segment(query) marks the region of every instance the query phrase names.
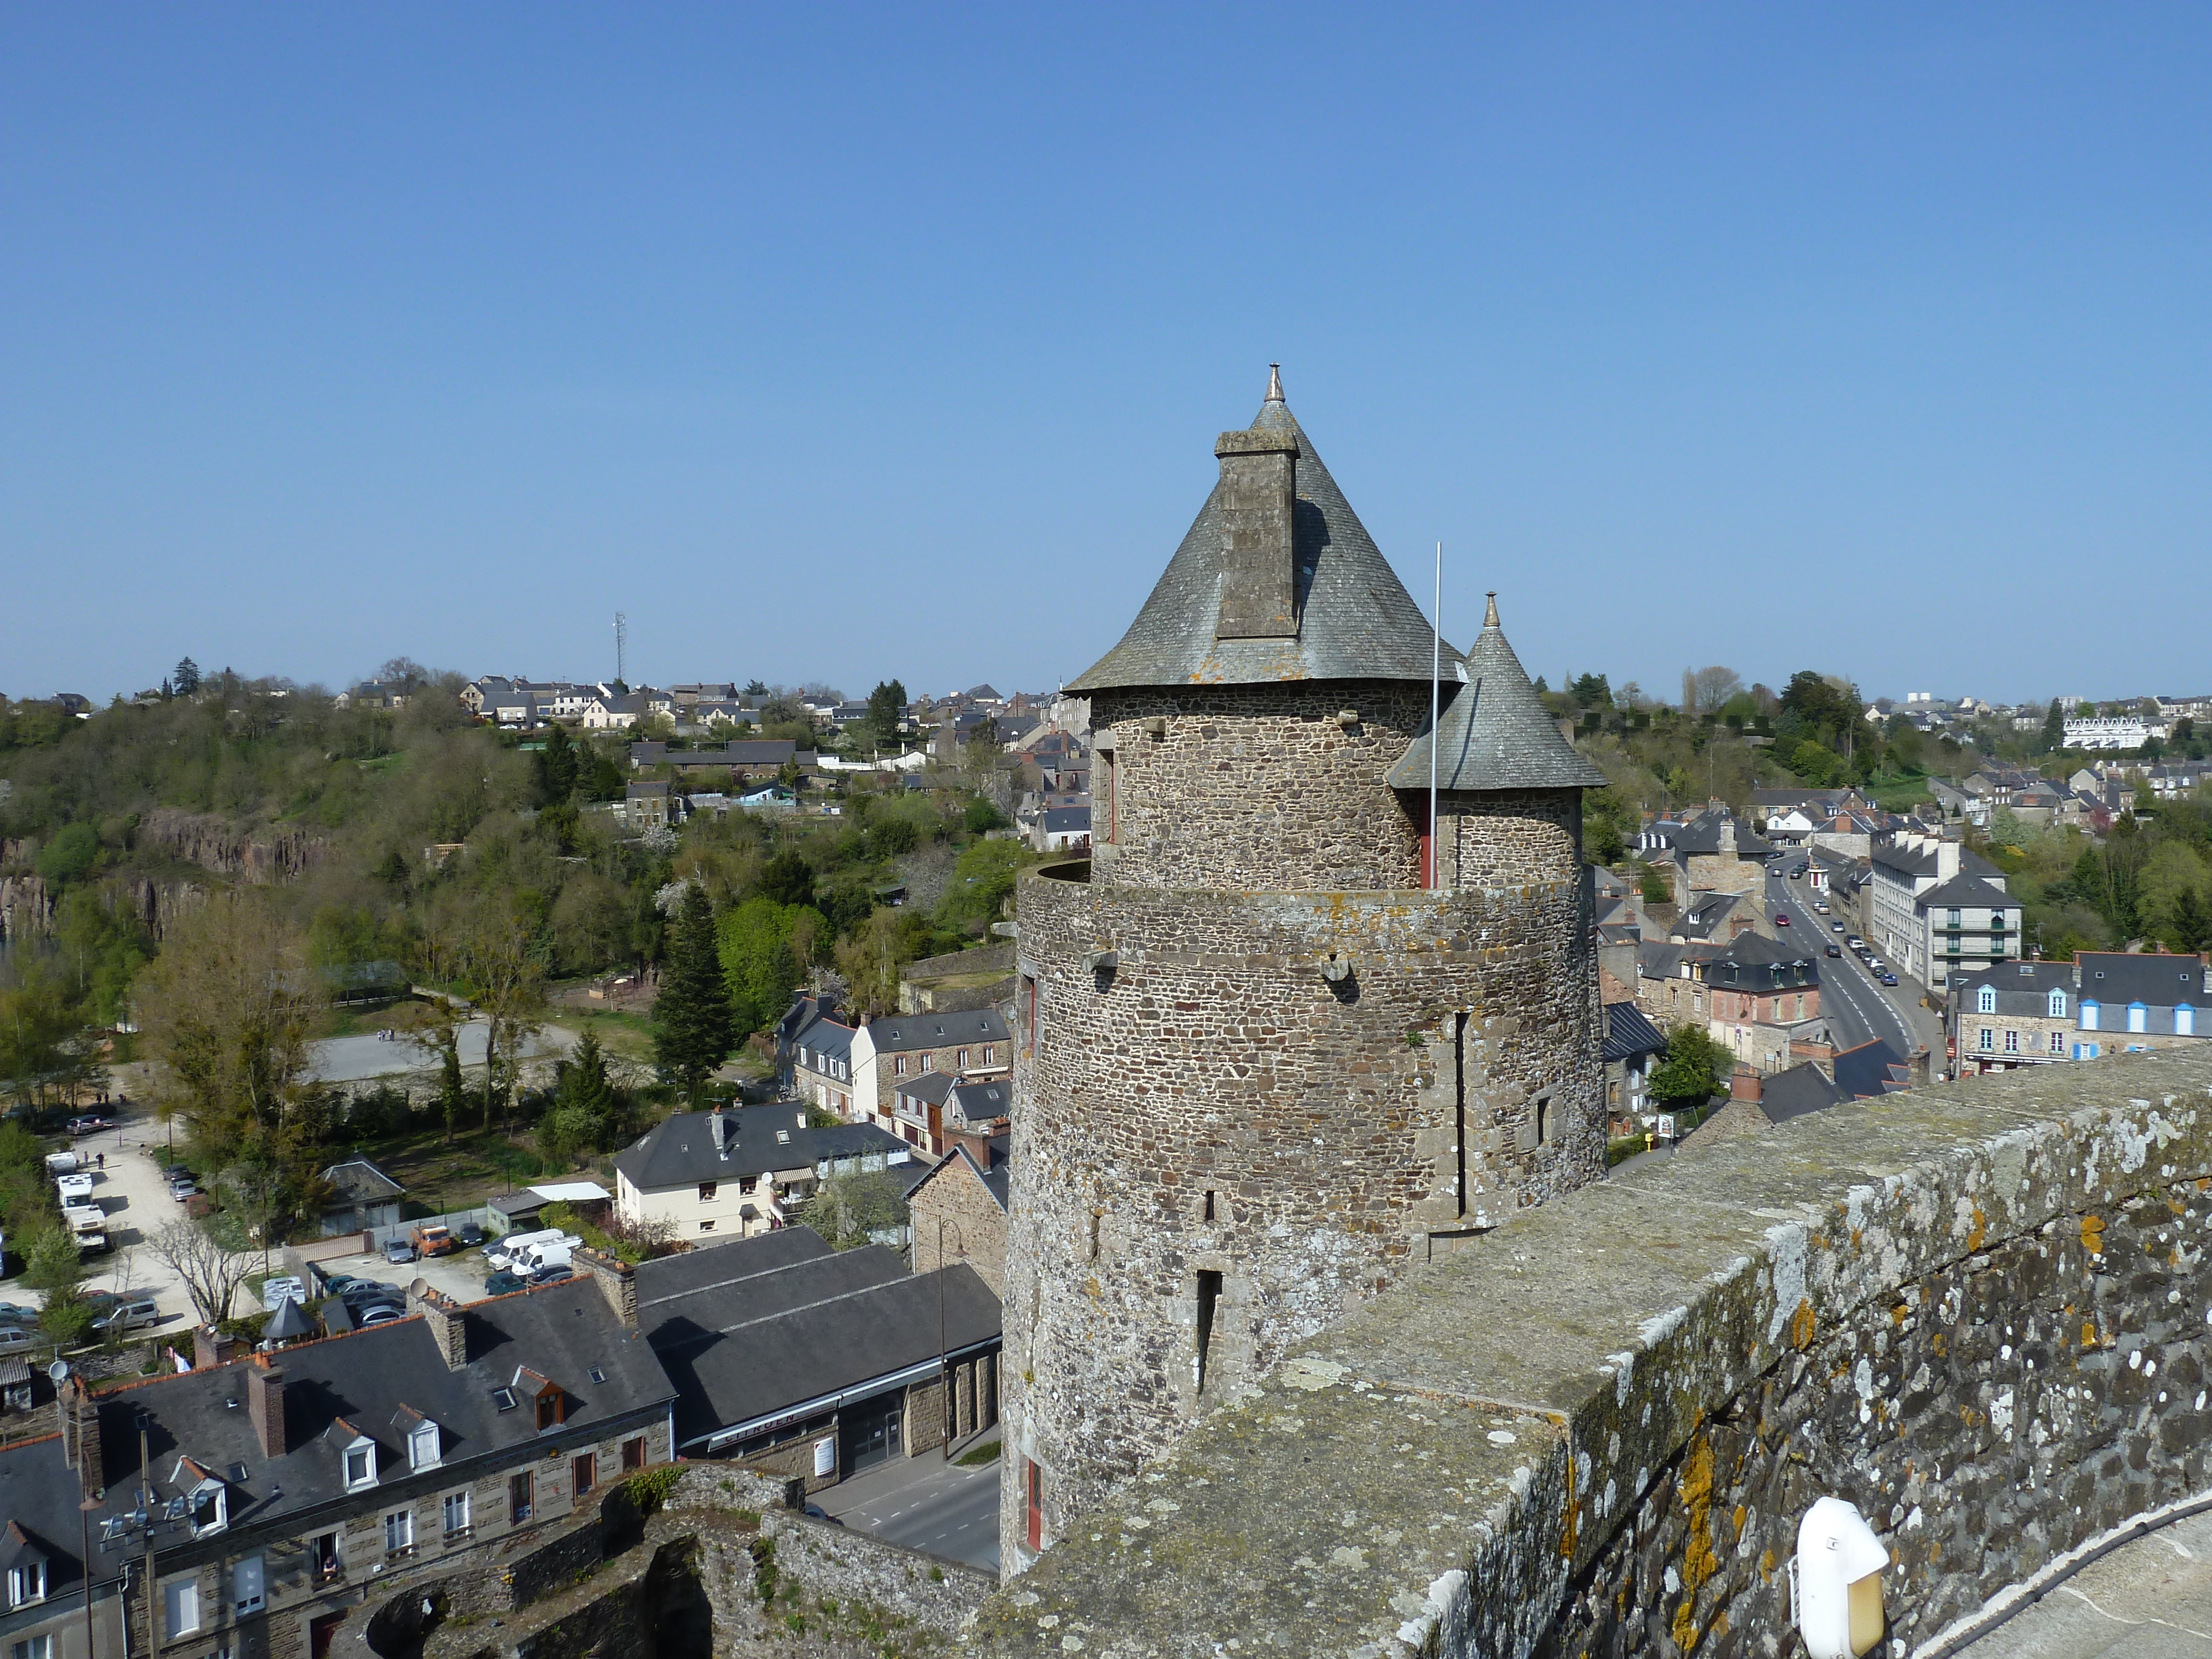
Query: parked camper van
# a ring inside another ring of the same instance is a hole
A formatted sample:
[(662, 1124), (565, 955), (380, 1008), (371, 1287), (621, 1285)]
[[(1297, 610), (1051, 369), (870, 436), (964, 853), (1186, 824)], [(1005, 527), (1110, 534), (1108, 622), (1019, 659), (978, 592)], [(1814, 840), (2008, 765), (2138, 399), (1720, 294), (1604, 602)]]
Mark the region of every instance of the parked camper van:
[(510, 1234), (493, 1243), (485, 1251), (485, 1261), (494, 1270), (508, 1270), (520, 1255), (540, 1244), (562, 1239), (566, 1237), (559, 1228)]

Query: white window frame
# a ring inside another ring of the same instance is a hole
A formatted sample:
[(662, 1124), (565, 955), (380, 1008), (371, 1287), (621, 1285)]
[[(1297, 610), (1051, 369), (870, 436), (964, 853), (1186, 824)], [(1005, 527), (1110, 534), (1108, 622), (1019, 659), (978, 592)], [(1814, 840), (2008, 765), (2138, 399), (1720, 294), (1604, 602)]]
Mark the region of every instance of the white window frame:
[[(215, 1534), (226, 1529), (228, 1523), (227, 1489), (220, 1483), (210, 1480), (204, 1483), (190, 1494), (191, 1509), (190, 1522), (191, 1534), (195, 1539)], [(211, 1511), (211, 1517), (203, 1521), (203, 1510)]]
[(2194, 1011), (2193, 1006), (2184, 1003), (2177, 1005), (2174, 1012), (2174, 1030), (2177, 1035), (2194, 1036)]
[(2101, 1005), (2094, 1000), (2083, 999), (2079, 1006), (2080, 1028), (2089, 1032), (2100, 1030)]
[(234, 1612), (236, 1615), (244, 1616), (260, 1611), (265, 1604), (266, 1580), (264, 1557), (258, 1553), (238, 1559), (232, 1566), (232, 1589)]
[(472, 1525), (471, 1494), (467, 1489), (444, 1494), (441, 1507), (444, 1534), (448, 1539), (470, 1533)]
[(2063, 1018), (2066, 1013), (2065, 993), (2059, 989), (2053, 989), (2049, 993), (2048, 1010), (2050, 1018)]
[(164, 1620), (168, 1639), (173, 1640), (198, 1632), (202, 1626), (198, 1583), (196, 1577), (170, 1582), (163, 1585)]
[(1978, 1047), (1980, 1052), (1992, 1052), (1994, 1046), (1994, 1033), (1992, 1028), (1984, 1026), (1979, 1029)]
[[(345, 1489), (349, 1492), (366, 1490), (378, 1486), (378, 1460), (375, 1443), (362, 1436), (347, 1445), (343, 1451), (343, 1468)], [(366, 1473), (358, 1476), (354, 1473), (356, 1456), (363, 1459)]]
[(49, 1579), (46, 1562), (40, 1559), (24, 1566), (9, 1569), (8, 1574), (8, 1595), (9, 1607), (22, 1607), (43, 1602), (46, 1599)]
[(2147, 1032), (2147, 1006), (2140, 1002), (2130, 1004), (2128, 1012), (2127, 1030), (2132, 1033)]
[(414, 1543), (413, 1514), (410, 1508), (386, 1513), (381, 1519), (386, 1556), (400, 1554), (411, 1548)]
[(14, 1643), (11, 1647), (11, 1659), (54, 1659), (52, 1633), (40, 1633)]

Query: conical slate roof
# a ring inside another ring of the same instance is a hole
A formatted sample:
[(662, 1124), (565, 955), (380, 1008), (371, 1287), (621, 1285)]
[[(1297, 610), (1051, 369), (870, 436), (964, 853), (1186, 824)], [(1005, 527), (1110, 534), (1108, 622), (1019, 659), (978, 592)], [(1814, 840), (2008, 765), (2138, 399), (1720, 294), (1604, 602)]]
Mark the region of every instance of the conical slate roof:
[[(1465, 684), (1442, 714), (1436, 783), (1441, 790), (1473, 791), (1605, 787), (1606, 776), (1568, 742), (1540, 703), (1524, 670), (1501, 631), (1492, 593), (1482, 632), (1464, 660)], [(1423, 732), (1385, 777), (1390, 787), (1425, 790), (1431, 783), (1431, 733)]]
[(264, 1340), (271, 1341), (290, 1340), (314, 1334), (314, 1328), (307, 1319), (300, 1304), (289, 1297), (283, 1298), (264, 1329)]
[[(1350, 679), (1428, 680), (1431, 672), (1431, 626), (1364, 527), (1285, 405), (1278, 378), (1271, 374), (1268, 396), (1250, 429), (1294, 434), (1298, 442), (1292, 546), (1297, 633), (1288, 638), (1217, 638), (1227, 557), (1218, 482), (1133, 623), (1115, 648), (1066, 688), (1081, 693), (1120, 687)], [(1452, 675), (1459, 654), (1446, 642), (1441, 655), (1444, 674)]]

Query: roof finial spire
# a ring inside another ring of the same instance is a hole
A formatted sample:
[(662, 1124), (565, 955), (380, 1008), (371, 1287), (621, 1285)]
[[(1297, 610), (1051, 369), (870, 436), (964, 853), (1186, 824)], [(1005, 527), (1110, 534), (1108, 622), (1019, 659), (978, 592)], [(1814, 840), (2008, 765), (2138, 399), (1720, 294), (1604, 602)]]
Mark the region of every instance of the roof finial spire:
[(1280, 403), (1285, 401), (1279, 379), (1279, 364), (1270, 363), (1270, 379), (1265, 401)]
[(1496, 600), (1496, 593), (1493, 589), (1486, 594), (1487, 603), (1484, 626), (1487, 629), (1499, 627), (1499, 620)]

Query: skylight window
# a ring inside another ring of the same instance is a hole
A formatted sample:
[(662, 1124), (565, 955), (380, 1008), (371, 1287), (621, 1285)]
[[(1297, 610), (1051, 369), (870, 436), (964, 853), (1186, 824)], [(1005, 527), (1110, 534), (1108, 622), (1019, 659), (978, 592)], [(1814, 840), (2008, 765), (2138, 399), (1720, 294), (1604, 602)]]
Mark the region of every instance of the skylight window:
[(501, 1387), (492, 1390), (492, 1398), (498, 1410), (502, 1413), (516, 1409), (519, 1402), (512, 1388)]

